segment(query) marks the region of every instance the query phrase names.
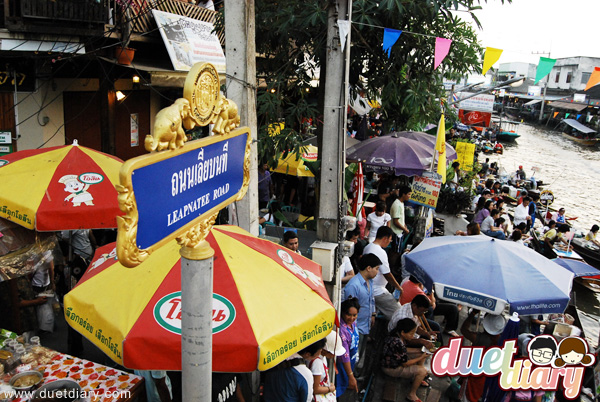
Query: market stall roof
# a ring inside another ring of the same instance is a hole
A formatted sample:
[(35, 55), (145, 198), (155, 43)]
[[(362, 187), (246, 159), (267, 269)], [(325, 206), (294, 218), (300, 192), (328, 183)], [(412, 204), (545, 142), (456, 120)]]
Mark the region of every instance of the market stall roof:
[(524, 104), (524, 106), (530, 106), (541, 102), (541, 99), (535, 99), (533, 100), (532, 100)]
[(548, 105), (555, 108), (559, 108), (571, 110), (580, 111), (584, 110), (589, 105), (585, 104), (575, 103), (560, 101), (553, 101)]
[(572, 119), (563, 119), (562, 121), (570, 126), (583, 133), (586, 134), (596, 133), (596, 131), (582, 124), (576, 120)]

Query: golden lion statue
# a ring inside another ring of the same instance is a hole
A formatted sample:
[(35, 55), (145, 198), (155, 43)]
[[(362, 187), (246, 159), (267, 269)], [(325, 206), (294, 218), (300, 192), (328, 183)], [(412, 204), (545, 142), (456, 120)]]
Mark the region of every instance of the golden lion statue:
[(189, 101), (184, 98), (179, 98), (171, 105), (159, 111), (156, 116), (153, 135), (147, 135), (145, 139), (145, 148), (148, 152), (157, 151), (161, 151), (167, 149), (174, 149), (182, 147), (187, 139), (185, 133), (184, 128), (189, 130), (195, 127), (196, 123), (191, 114), (191, 109)]

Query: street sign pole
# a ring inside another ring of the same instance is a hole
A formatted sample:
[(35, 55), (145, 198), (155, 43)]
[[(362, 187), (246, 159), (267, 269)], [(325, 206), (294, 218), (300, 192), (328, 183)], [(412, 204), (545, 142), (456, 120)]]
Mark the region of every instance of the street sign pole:
[[(181, 247), (181, 279), (182, 399), (187, 402), (211, 402), (212, 354), (213, 251), (206, 239), (220, 210), (228, 204), (242, 199), (247, 192), (250, 179), (250, 161), (252, 137), (248, 127), (236, 129), (240, 121), (235, 103), (220, 94), (220, 82), (215, 66), (205, 63), (193, 66), (187, 76), (184, 88), (184, 96), (157, 114), (153, 134), (145, 138), (145, 148), (152, 153), (125, 161), (120, 172), (120, 183), (117, 187), (120, 209), (126, 214), (118, 219), (117, 254), (121, 265), (132, 268), (140, 264), (156, 249), (175, 238)], [(188, 143), (184, 130), (214, 124), (213, 135)]]

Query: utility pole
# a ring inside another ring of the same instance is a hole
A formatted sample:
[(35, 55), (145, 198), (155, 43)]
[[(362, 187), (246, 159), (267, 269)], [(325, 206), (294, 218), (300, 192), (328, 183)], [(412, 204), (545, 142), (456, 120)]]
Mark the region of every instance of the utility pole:
[(328, 242), (339, 243), (340, 215), (344, 178), (345, 146), (348, 96), (347, 79), (349, 72), (348, 57), (350, 53), (350, 31), (348, 34), (343, 52), (342, 50), (337, 20), (346, 20), (351, 21), (352, 5), (352, 0), (330, 0), (328, 20), (324, 107), (322, 147), (319, 151), (321, 158), (321, 169), (317, 229), (317, 239)]
[(258, 236), (258, 204), (257, 145), (256, 84), (255, 20), (255, 7), (254, 0), (248, 0), (241, 2), (237, 0), (225, 0), (226, 51), (227, 97), (235, 101), (238, 106), (241, 123), (250, 128), (253, 141), (251, 148), (250, 184), (246, 196), (235, 204), (238, 218), (238, 225), (253, 234)]
[[(548, 74), (544, 83), (544, 87), (542, 96), (542, 100), (541, 104), (540, 113), (538, 121), (542, 121), (543, 117), (545, 102), (546, 92), (548, 84), (550, 78), (550, 74)], [(550, 58), (550, 51), (546, 52), (532, 52), (532, 54), (538, 54), (547, 55), (548, 58)]]

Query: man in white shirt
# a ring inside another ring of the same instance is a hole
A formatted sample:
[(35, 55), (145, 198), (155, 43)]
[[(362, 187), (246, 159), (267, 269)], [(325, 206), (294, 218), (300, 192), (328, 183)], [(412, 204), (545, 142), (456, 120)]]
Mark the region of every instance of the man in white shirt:
[(381, 311), (388, 320), (392, 317), (394, 313), (401, 306), (398, 302), (386, 288), (386, 286), (389, 282), (395, 288), (402, 292), (402, 288), (391, 272), (387, 255), (384, 249), (391, 243), (393, 234), (392, 230), (388, 226), (383, 226), (378, 229), (375, 241), (366, 246), (363, 253), (365, 255), (370, 253), (376, 255), (382, 262), (377, 275), (373, 280), (373, 292), (377, 309)]
[(514, 215), (514, 220), (513, 224), (515, 228), (521, 223), (525, 223), (529, 226), (531, 220), (531, 216), (529, 214), (529, 203), (531, 202), (531, 198), (527, 196), (523, 198), (523, 202), (515, 208)]
[(391, 226), (394, 236), (392, 248), (393, 252), (397, 253), (401, 252), (400, 247), (401, 249), (402, 238), (404, 234), (408, 234), (409, 230), (405, 222), (404, 202), (409, 201), (411, 194), (411, 188), (408, 186), (401, 186), (398, 190), (398, 198), (393, 203), (390, 209), (390, 215), (392, 219)]

